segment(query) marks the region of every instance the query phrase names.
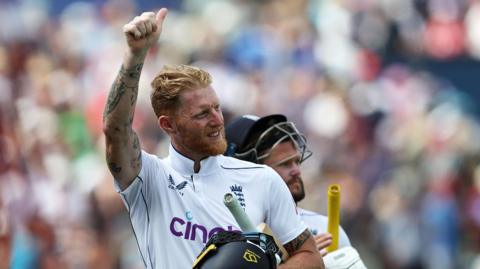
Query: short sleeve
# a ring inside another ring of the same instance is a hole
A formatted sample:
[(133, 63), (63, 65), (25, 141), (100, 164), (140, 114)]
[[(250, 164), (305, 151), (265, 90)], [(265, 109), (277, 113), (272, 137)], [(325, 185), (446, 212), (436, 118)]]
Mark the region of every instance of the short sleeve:
[(267, 176), (270, 177), (271, 184), (268, 192), (270, 199), (268, 199), (268, 204), (267, 223), (275, 234), (281, 243), (285, 244), (291, 241), (300, 235), (308, 227), (301, 221), (297, 212), (295, 203), (288, 188), (280, 176), (272, 169), (268, 168), (268, 172)]
[(163, 182), (159, 177), (164, 174), (161, 161), (155, 156), (142, 151), (142, 167), (140, 172), (133, 181), (126, 189), (122, 190), (115, 180), (115, 188), (120, 195), (128, 211), (135, 236), (138, 243), (138, 246), (146, 268), (151, 268), (146, 261), (150, 260), (150, 253), (148, 249), (148, 242), (151, 237), (149, 227), (151, 207), (156, 202), (151, 199), (156, 199), (150, 194), (156, 189), (161, 186), (155, 186)]
[(131, 211), (133, 207), (137, 207), (140, 199), (142, 203), (141, 207), (145, 206), (149, 204), (152, 198), (150, 194), (150, 190), (155, 187), (152, 185), (159, 184), (161, 181), (157, 179), (161, 176), (159, 174), (163, 172), (161, 168), (159, 167), (160, 163), (158, 157), (155, 156), (142, 151), (142, 165), (141, 169), (139, 173), (134, 180), (126, 189), (122, 190), (116, 180), (114, 182), (116, 191), (120, 194), (123, 201), (129, 212)]

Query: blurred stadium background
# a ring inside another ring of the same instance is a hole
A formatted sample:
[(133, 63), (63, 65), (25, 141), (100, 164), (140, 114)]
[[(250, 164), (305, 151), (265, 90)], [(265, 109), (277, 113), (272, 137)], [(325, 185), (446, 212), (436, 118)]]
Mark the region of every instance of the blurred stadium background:
[(164, 1), (94, 0), (88, 1), (48, 0), (0, 0), (0, 268), (143, 268), (126, 212), (113, 188), (112, 179), (104, 162), (101, 116), (107, 92), (120, 65), (124, 47), (122, 26), (138, 13), (167, 6), (170, 10), (158, 48), (151, 52), (144, 68), (134, 125), (146, 150), (163, 155), (169, 142), (158, 128), (149, 102), (150, 80), (163, 64), (188, 63), (205, 67), (212, 73), (215, 87), (222, 101), (226, 121), (243, 113), (265, 114), (283, 112), (306, 134), (314, 156), (303, 165), (308, 198), (301, 205), (326, 214), (326, 185), (335, 182), (342, 186), (341, 222), (369, 268), (480, 269), (480, 127), (479, 123), (480, 73), (480, 0), (251, 0), (219, 1), (172, 0)]

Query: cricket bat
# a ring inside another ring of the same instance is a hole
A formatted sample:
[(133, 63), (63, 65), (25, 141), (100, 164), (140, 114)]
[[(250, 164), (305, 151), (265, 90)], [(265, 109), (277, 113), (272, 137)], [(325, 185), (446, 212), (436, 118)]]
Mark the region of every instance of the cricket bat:
[[(286, 261), (289, 257), (288, 253), (281, 243), (270, 228), (266, 223), (262, 223), (255, 227), (248, 216), (240, 205), (236, 197), (231, 193), (226, 193), (224, 196), (224, 203), (231, 213), (237, 222), (243, 232), (261, 232), (269, 235), (273, 237), (275, 242), (279, 248), (281, 255), (281, 261)], [(279, 259), (277, 259), (277, 263), (281, 263)]]
[(328, 218), (328, 224), (327, 228), (328, 232), (332, 235), (332, 241), (331, 245), (326, 248), (329, 253), (338, 249), (339, 237), (340, 213), (340, 186), (336, 184), (333, 184), (329, 186), (327, 194), (328, 198), (328, 206), (327, 210)]

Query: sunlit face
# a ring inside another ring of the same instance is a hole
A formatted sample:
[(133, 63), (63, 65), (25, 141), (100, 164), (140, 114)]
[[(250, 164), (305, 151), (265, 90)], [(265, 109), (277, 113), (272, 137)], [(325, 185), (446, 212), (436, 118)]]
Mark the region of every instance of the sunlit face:
[(301, 156), (297, 149), (291, 140), (281, 143), (274, 148), (269, 156), (265, 159), (263, 163), (271, 167), (280, 175), (287, 185), (293, 197), (295, 202), (301, 201), (305, 196), (304, 185), (301, 177), (300, 164)]
[(224, 153), (227, 145), (225, 137), (223, 116), (220, 107), (218, 98), (213, 88), (210, 86), (205, 88), (193, 90), (188, 90), (183, 92), (180, 97), (180, 106), (176, 114), (174, 123), (176, 131), (172, 136), (172, 143), (181, 153), (193, 159), (202, 159), (208, 156), (220, 155)]

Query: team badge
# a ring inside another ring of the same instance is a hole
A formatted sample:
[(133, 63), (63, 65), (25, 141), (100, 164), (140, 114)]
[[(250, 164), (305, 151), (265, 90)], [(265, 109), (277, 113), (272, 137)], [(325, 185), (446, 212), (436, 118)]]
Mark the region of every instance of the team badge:
[(245, 199), (243, 192), (243, 187), (239, 185), (235, 184), (235, 185), (230, 186), (230, 190), (236, 195), (237, 199), (244, 210), (246, 206)]

